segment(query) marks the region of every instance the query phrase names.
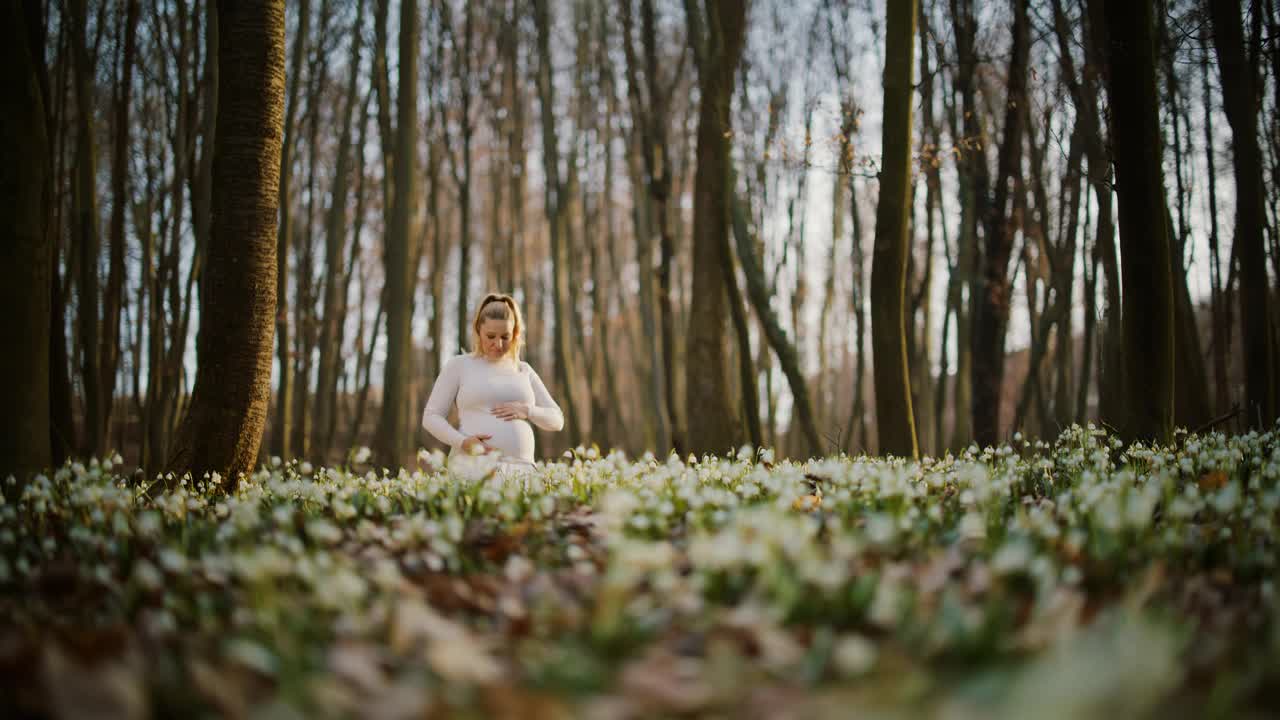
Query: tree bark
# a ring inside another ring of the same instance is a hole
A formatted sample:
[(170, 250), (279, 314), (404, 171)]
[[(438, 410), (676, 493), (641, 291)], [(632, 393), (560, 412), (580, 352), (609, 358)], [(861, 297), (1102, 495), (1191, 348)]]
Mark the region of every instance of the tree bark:
[(284, 136), (279, 168), (279, 220), (277, 242), (277, 311), (276, 320), (277, 368), (276, 407), (270, 446), (272, 454), (288, 459), (292, 453), (294, 374), (289, 323), (288, 268), (289, 246), (293, 232), (291, 206), (292, 153), (296, 141), (295, 132), (302, 75), (303, 60), (308, 39), (310, 19), (310, 0), (298, 0), (298, 24), (294, 37), (288, 77), (288, 102), (283, 129)]
[(987, 214), (990, 203), (987, 151), (988, 140), (977, 98), (975, 83), (979, 76), (976, 43), (978, 30), (972, 0), (951, 0), (950, 4), (956, 42), (957, 67), (953, 80), (961, 97), (961, 118), (949, 118), (953, 135), (958, 135), (963, 165), (958, 174), (961, 209), (960, 233), (958, 240), (957, 272), (964, 287), (959, 288), (961, 298), (968, 289), (968, 300), (959, 306), (956, 314), (957, 356), (954, 404), (955, 424), (950, 445), (957, 449), (968, 444), (973, 436), (972, 418), (974, 413), (973, 390), (974, 379), (973, 330), (980, 286), (976, 274), (979, 223)]
[(706, 0), (705, 7), (693, 0), (686, 0), (686, 15), (697, 62), (700, 91), (694, 199), (692, 293), (696, 300), (691, 303), (686, 338), (685, 393), (688, 451), (693, 454), (722, 453), (737, 448), (742, 435), (736, 421), (738, 415), (726, 381), (726, 287), (722, 264), (722, 248), (727, 240), (734, 187), (730, 156), (731, 120), (730, 109), (736, 71), (745, 37), (745, 2), (730, 0)]
[(1107, 52), (1107, 79), (1119, 215), (1123, 295), (1122, 316), (1127, 417), (1120, 430), (1131, 439), (1165, 442), (1171, 438), (1173, 419), (1174, 365), (1174, 305), (1170, 240), (1162, 168), (1152, 0), (1091, 0), (1091, 8), (1101, 1), (1106, 25), (1096, 29)]
[(1277, 382), (1275, 338), (1271, 318), (1264, 238), (1265, 204), (1261, 156), (1257, 134), (1257, 110), (1259, 98), (1254, 67), (1247, 53), (1239, 4), (1233, 0), (1210, 0), (1209, 5), (1214, 39), (1222, 85), (1225, 111), (1232, 131), (1233, 166), (1236, 189), (1236, 228), (1232, 252), (1239, 260), (1241, 290), (1238, 296), (1242, 326), (1246, 383), (1245, 415), (1248, 426), (1260, 429), (1270, 427), (1280, 412), (1280, 389)]
[(884, 129), (882, 141), (882, 161), (871, 277), (872, 323), (877, 431), (880, 453), (908, 457), (919, 456), (913, 416), (905, 320), (906, 275), (909, 246), (911, 155), (912, 78), (917, 1), (890, 3), (887, 8), (886, 37), (886, 60), (884, 74)]
[(972, 422), (975, 441), (980, 445), (993, 445), (999, 442), (1001, 427), (1000, 417), (1005, 355), (1005, 340), (1010, 309), (1011, 284), (1007, 269), (1017, 228), (1009, 188), (1010, 180), (1020, 175), (1023, 128), (1025, 124), (1026, 81), (1029, 50), (1029, 26), (1027, 0), (1011, 0), (1014, 14), (1012, 55), (1009, 66), (1003, 135), (998, 154), (996, 179), (993, 198), (983, 217), (984, 238), (973, 322), (971, 379), (973, 393)]
[(3, 327), (4, 335), (24, 344), (22, 348), (0, 355), (0, 372), (8, 407), (0, 423), (0, 475), (14, 474), (22, 484), (28, 474), (47, 468), (52, 464), (50, 421), (51, 281), (52, 247), (49, 224), (52, 180), (43, 78), (43, 44), (35, 45), (22, 5), (10, 2), (0, 14), (4, 31), (0, 59), (0, 89), (7, 109), (0, 117), (0, 145), (9, 161), (0, 164), (0, 280), (0, 295), (7, 310)]
[(394, 164), (394, 201), (392, 205), (385, 249), (387, 359), (384, 374), (382, 406), (375, 441), (377, 455), (384, 464), (395, 467), (408, 461), (412, 436), (410, 381), (412, 377), (412, 346), (411, 327), (416, 269), (410, 259), (416, 257), (415, 242), (410, 226), (415, 202), (414, 163), (417, 147), (417, 62), (419, 33), (416, 0), (403, 0), (400, 11), (399, 66), (396, 137), (398, 162)]
[(196, 381), (191, 404), (180, 428), (169, 469), (180, 475), (189, 470), (196, 478), (210, 472), (220, 473), (227, 489), (234, 489), (241, 474), (251, 471), (257, 457), (269, 401), (276, 270), (276, 225), (285, 79), (284, 0), (218, 3), (219, 115), (214, 143), (211, 242), (200, 316)]

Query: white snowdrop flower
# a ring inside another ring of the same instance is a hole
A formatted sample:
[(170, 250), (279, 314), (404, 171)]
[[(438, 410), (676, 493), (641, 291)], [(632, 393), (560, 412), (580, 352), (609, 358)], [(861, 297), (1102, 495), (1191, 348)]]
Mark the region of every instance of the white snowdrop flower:
[(188, 566), (187, 557), (170, 547), (166, 547), (160, 550), (158, 557), (161, 566), (169, 572), (177, 574), (186, 571)]
[(1214, 507), (1222, 514), (1229, 514), (1238, 508), (1240, 504), (1241, 494), (1239, 484), (1235, 482), (1228, 482), (1215, 494), (1211, 500)]
[(335, 544), (341, 540), (342, 536), (342, 532), (340, 528), (327, 520), (322, 518), (318, 518), (312, 520), (307, 523), (306, 528), (307, 535), (315, 541), (322, 544), (331, 545)]
[(371, 449), (365, 446), (361, 446), (356, 448), (352, 456), (352, 459), (355, 464), (363, 464), (369, 461), (372, 455)]
[(991, 569), (999, 573), (1006, 574), (1018, 572), (1027, 568), (1032, 556), (1032, 548), (1023, 540), (1012, 540), (1004, 543), (991, 559), (990, 565)]
[(282, 463), (282, 459), (278, 456), (273, 455), (270, 459), (270, 464), (272, 468), (277, 468), (281, 467)]
[(980, 540), (986, 538), (986, 523), (982, 516), (973, 512), (968, 512), (962, 519), (959, 525), (959, 532), (962, 538), (973, 540)]
[(894, 581), (882, 578), (877, 586), (874, 597), (868, 612), (868, 619), (873, 623), (883, 628), (889, 628), (896, 625), (901, 615), (903, 603), (905, 598), (901, 589)]
[(135, 564), (133, 570), (133, 577), (139, 586), (145, 590), (151, 592), (159, 591), (163, 586), (163, 575), (152, 563), (145, 559), (140, 559)]
[(865, 674), (875, 665), (878, 655), (878, 649), (874, 642), (859, 634), (848, 634), (840, 637), (837, 641), (832, 651), (832, 658), (839, 673), (845, 677), (854, 677)]
[(878, 513), (868, 516), (864, 528), (868, 540), (879, 545), (887, 545), (892, 542), (896, 535), (896, 525), (892, 517)]

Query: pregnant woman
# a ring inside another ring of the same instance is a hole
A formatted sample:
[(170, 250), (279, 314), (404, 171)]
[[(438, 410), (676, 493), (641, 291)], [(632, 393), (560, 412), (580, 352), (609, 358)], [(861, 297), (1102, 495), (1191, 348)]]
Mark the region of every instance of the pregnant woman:
[[(423, 414), (422, 426), (435, 437), (452, 448), (451, 455), (460, 450), (465, 453), (496, 453), (505, 470), (532, 466), (534, 459), (534, 437), (531, 423), (544, 430), (557, 431), (563, 427), (563, 414), (534, 370), (519, 358), (524, 332), (524, 324), (515, 300), (506, 294), (489, 294), (482, 300), (473, 320), (474, 346), (472, 353), (455, 356), (447, 361), (433, 386)], [(459, 427), (455, 428), (448, 421), (449, 410), (457, 403)]]

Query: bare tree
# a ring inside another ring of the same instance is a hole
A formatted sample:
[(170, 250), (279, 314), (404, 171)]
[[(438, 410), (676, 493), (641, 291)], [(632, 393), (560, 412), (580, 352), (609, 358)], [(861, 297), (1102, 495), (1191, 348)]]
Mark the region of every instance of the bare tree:
[[(569, 261), (566, 252), (570, 206), (572, 189), (567, 178), (562, 180), (559, 168), (560, 156), (554, 110), (556, 106), (550, 47), (551, 15), (547, 0), (534, 0), (534, 17), (537, 30), (538, 65), (536, 77), (541, 110), (545, 188), (544, 200), (550, 233), (552, 272), (551, 296), (554, 316), (553, 349), (556, 376), (562, 396), (569, 444), (576, 445), (580, 442), (581, 432), (570, 365), (569, 336), (570, 313), (566, 272)], [(576, 152), (571, 151), (565, 167), (572, 168), (576, 163)]]
[(1166, 442), (1173, 430), (1174, 353), (1174, 310), (1170, 240), (1159, 137), (1159, 99), (1156, 83), (1153, 0), (1091, 0), (1090, 11), (1101, 9), (1106, 23), (1095, 27), (1108, 54), (1106, 72), (1118, 200), (1123, 291), (1124, 384), (1128, 408), (1122, 430), (1129, 437)]
[(917, 1), (889, 3), (886, 12), (886, 58), (884, 74), (884, 129), (882, 139), (882, 161), (871, 278), (872, 320), (877, 428), (880, 452), (893, 455), (916, 457), (918, 449), (912, 406), (905, 320), (907, 262), (909, 250), (910, 183), (912, 162), (911, 124), (912, 78)]
[[(1266, 252), (1263, 233), (1266, 225), (1262, 159), (1257, 136), (1257, 107), (1259, 103), (1256, 62), (1247, 51), (1239, 3), (1235, 0), (1210, 0), (1209, 7), (1227, 118), (1231, 128), (1236, 190), (1236, 227), (1232, 250), (1239, 263), (1241, 287), (1239, 297), (1246, 381), (1246, 422), (1252, 427), (1267, 428), (1280, 413), (1280, 385), (1277, 381), (1275, 340), (1271, 317), (1266, 265)], [(1261, 12), (1255, 3), (1255, 13)]]
[(391, 208), (384, 257), (384, 272), (386, 280), (386, 316), (387, 358), (384, 373), (382, 406), (375, 438), (376, 450), (381, 461), (393, 467), (407, 460), (411, 449), (412, 427), (409, 389), (412, 372), (411, 327), (416, 266), (409, 260), (416, 257), (415, 240), (410, 225), (416, 198), (414, 189), (417, 136), (417, 69), (419, 32), (416, 0), (403, 0), (400, 11), (398, 106), (395, 134), (398, 160), (394, 165), (394, 201)]
[(359, 0), (353, 21), (347, 83), (344, 95), (342, 122), (327, 219), (325, 225), (325, 268), (316, 391), (315, 420), (313, 426), (312, 449), (322, 455), (328, 452), (332, 438), (331, 423), (335, 409), (333, 404), (340, 347), (340, 327), (344, 319), (343, 306), (344, 292), (352, 270), (350, 261), (344, 262), (347, 227), (347, 206), (350, 183), (353, 122), (357, 99), (357, 88), (361, 54), (364, 1)]
[(973, 398), (972, 421), (975, 441), (982, 445), (992, 445), (999, 441), (1001, 398), (1004, 374), (1005, 340), (1010, 309), (1011, 282), (1008, 273), (1008, 267), (1018, 226), (1013, 216), (1010, 185), (1020, 173), (1025, 120), (1026, 84), (1030, 36), (1027, 0), (1011, 0), (1014, 17), (1002, 140), (998, 151), (996, 179), (991, 200), (982, 219), (984, 240), (979, 261), (971, 342), (973, 356), (971, 368)]
[(734, 87), (734, 79), (745, 36), (745, 3), (738, 0), (686, 1), (686, 15), (698, 73), (700, 94), (697, 139), (697, 167), (694, 189), (693, 256), (693, 293), (686, 340), (686, 407), (688, 450), (693, 453), (719, 453), (736, 447), (742, 437), (734, 421), (738, 416), (726, 382), (725, 336), (727, 315), (725, 277), (721, 269), (728, 232), (734, 182), (730, 158), (731, 116), (729, 111)]
[(293, 149), (296, 143), (296, 120), (300, 101), (299, 90), (302, 85), (302, 70), (310, 23), (310, 0), (299, 0), (297, 7), (297, 24), (288, 75), (288, 98), (283, 130), (284, 136), (280, 161), (279, 180), (280, 197), (278, 201), (279, 219), (277, 242), (277, 314), (276, 319), (277, 369), (276, 408), (271, 437), (271, 452), (277, 456), (289, 457), (292, 449), (294, 391), (294, 366), (291, 355), (288, 295), (289, 277), (288, 267), (289, 247), (293, 231), (291, 205), (291, 184), (293, 165)]

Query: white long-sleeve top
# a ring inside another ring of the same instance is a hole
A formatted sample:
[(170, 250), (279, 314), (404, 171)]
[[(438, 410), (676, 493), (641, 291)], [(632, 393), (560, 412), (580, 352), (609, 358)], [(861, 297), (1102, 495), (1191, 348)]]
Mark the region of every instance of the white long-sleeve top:
[[(534, 459), (534, 435), (530, 423), (544, 430), (557, 431), (563, 427), (564, 420), (561, 409), (547, 391), (544, 384), (528, 363), (504, 359), (496, 362), (468, 353), (448, 359), (432, 388), (422, 418), (423, 427), (435, 437), (456, 450), (467, 437), (474, 435), (491, 435), (485, 443), (501, 452), (503, 462), (532, 463)], [(513, 400), (529, 404), (528, 420), (504, 420), (492, 414), (493, 407)], [(448, 421), (449, 410), (456, 403), (459, 416), (459, 427), (455, 428)]]

